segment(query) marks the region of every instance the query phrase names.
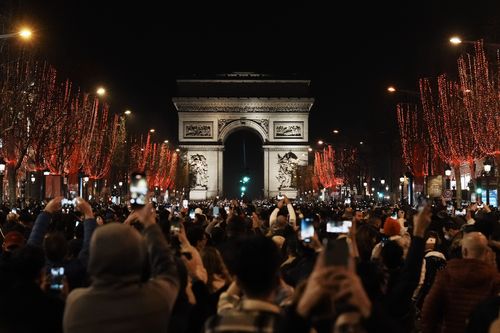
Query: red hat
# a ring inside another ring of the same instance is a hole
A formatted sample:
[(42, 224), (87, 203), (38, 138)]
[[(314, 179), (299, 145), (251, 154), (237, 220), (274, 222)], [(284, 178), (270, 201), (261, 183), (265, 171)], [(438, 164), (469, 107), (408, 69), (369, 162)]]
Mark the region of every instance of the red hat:
[(11, 250), (22, 246), (25, 244), (25, 239), (23, 235), (19, 232), (17, 231), (9, 231), (5, 236), (3, 244), (3, 248), (7, 250)]
[(392, 218), (388, 217), (385, 221), (383, 229), (384, 233), (387, 237), (395, 236), (396, 235), (400, 235), (401, 227), (401, 226), (397, 220)]

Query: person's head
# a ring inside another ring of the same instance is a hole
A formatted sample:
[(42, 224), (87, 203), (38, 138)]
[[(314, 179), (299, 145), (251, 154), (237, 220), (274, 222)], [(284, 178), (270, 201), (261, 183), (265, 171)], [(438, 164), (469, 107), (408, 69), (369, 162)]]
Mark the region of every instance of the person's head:
[(226, 229), (227, 237), (232, 238), (244, 235), (246, 232), (246, 224), (244, 219), (238, 215), (233, 215), (228, 219)]
[(405, 218), (405, 214), (404, 210), (400, 209), (399, 208), (397, 215), (398, 219), (403, 218)]
[(47, 259), (52, 262), (61, 262), (65, 257), (67, 253), (68, 249), (67, 241), (64, 236), (61, 232), (51, 232), (46, 235), (43, 242), (43, 246)]
[(12, 252), (24, 246), (26, 241), (24, 237), (20, 232), (16, 231), (9, 231), (5, 236), (5, 238), (2, 244), (2, 250), (5, 252)]
[(389, 217), (385, 220), (383, 229), (384, 233), (387, 237), (395, 236), (396, 235), (400, 235), (401, 231), (401, 226), (398, 221)]
[(460, 224), (455, 222), (454, 220), (450, 219), (444, 223), (443, 230), (443, 232), (445, 239), (449, 240), (455, 237), (458, 232), (459, 232), (461, 227)]
[(271, 239), (260, 236), (249, 236), (242, 239), (236, 244), (232, 248), (234, 259), (230, 268), (236, 277), (237, 284), (248, 298), (269, 298), (278, 285), (279, 281), (279, 277), (280, 255), (277, 247)]
[(354, 213), (353, 220), (359, 223), (360, 222), (363, 220), (363, 212), (359, 210), (356, 210)]
[(462, 240), (462, 258), (472, 259), (487, 260), (488, 241), (482, 233), (478, 232), (471, 232), (465, 234)]
[(207, 286), (211, 292), (216, 292), (215, 287), (213, 284), (215, 274), (225, 279), (228, 284), (231, 278), (223, 261), (222, 257), (217, 249), (213, 247), (209, 246), (204, 248), (201, 254), (203, 265), (206, 269), (208, 278), (207, 282)]
[(19, 222), (19, 215), (17, 213), (11, 212), (7, 214), (7, 219), (6, 217), (7, 222), (15, 223)]
[(430, 251), (435, 250), (439, 246), (441, 242), (438, 234), (434, 231), (429, 231), (426, 238), (425, 249), (426, 251)]
[(200, 251), (206, 246), (207, 241), (207, 237), (204, 230), (201, 226), (197, 225), (194, 226), (186, 229), (187, 237), (191, 245), (195, 247)]
[(395, 241), (391, 240), (391, 241), (386, 242), (382, 248), (381, 253), (382, 261), (388, 269), (393, 269), (397, 268), (401, 266), (403, 262), (404, 251), (402, 247)]
[(378, 216), (371, 216), (368, 220), (368, 224), (372, 226), (376, 229), (379, 230), (382, 224), (381, 218)]
[(115, 223), (110, 223), (102, 226), (96, 229), (91, 239), (90, 246), (90, 252), (88, 268), (89, 273), (95, 281), (103, 280), (109, 282), (126, 279), (127, 281), (134, 282), (139, 282), (147, 259), (145, 243), (140, 233), (134, 228), (127, 225)]

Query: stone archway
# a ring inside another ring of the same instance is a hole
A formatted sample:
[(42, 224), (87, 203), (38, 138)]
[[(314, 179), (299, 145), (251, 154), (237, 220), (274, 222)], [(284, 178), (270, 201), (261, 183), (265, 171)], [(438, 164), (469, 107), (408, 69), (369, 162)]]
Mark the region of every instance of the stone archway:
[[(307, 97), (274, 98), (262, 97), (257, 98), (227, 97), (174, 97), (173, 102), (179, 116), (179, 139), (184, 155), (196, 180), (190, 190), (190, 200), (201, 200), (223, 195), (223, 153), (225, 140), (234, 132), (240, 129), (249, 129), (256, 132), (262, 140), (264, 153), (264, 195), (268, 197), (276, 196), (280, 191), (293, 198), (297, 194), (293, 179), (296, 165), (308, 165), (308, 116), (315, 99)], [(219, 84), (218, 80), (189, 80), (191, 84)], [(240, 81), (223, 81), (223, 84), (239, 84)], [(299, 83), (308, 85), (310, 81), (300, 81)], [(260, 80), (251, 80), (256, 85)], [(281, 80), (275, 84), (284, 84)]]

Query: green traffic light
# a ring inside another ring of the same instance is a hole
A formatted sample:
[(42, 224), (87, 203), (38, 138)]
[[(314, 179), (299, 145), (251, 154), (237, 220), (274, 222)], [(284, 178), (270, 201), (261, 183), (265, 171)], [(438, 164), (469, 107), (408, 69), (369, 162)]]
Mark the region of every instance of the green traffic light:
[(242, 186), (241, 189), (242, 192), (245, 192), (246, 191), (246, 187), (244, 186)]

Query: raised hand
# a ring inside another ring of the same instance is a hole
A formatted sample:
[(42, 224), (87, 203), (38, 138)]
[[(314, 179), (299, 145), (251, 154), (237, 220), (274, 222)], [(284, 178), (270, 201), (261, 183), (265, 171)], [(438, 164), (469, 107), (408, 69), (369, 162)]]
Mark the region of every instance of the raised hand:
[(62, 207), (61, 202), (63, 198), (62, 196), (59, 196), (49, 201), (44, 210), (44, 211), (48, 213), (53, 214), (61, 210)]

